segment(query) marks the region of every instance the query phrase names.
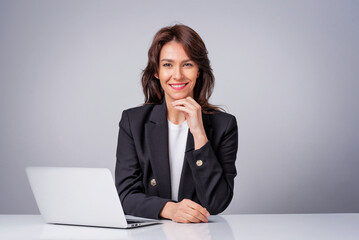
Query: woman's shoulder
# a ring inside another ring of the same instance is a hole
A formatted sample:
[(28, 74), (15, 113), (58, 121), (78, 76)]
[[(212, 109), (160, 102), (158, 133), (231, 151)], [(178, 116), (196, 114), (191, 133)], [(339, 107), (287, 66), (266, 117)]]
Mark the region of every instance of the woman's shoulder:
[(207, 116), (212, 119), (225, 120), (230, 120), (235, 119), (235, 116), (229, 113), (217, 110), (214, 110), (212, 111), (204, 114)]
[(125, 116), (131, 119), (139, 119), (146, 118), (146, 116), (149, 116), (156, 104), (143, 104), (143, 105), (130, 108), (123, 110), (122, 116)]
[(205, 114), (204, 113), (204, 118), (211, 123), (209, 124), (211, 125), (221, 129), (222, 128), (226, 129), (228, 127), (233, 127), (237, 126), (237, 124), (236, 117), (233, 115), (229, 113), (221, 111), (216, 111), (218, 110)]
[(155, 105), (156, 104), (143, 104), (143, 105), (130, 108), (124, 110), (123, 112), (127, 112), (125, 113), (132, 115), (137, 115), (139, 114), (148, 112), (152, 110)]
[(142, 124), (147, 121), (147, 120), (150, 116), (153, 109), (156, 105), (157, 104), (143, 104), (145, 105), (130, 108), (123, 111), (122, 115), (122, 119), (126, 119), (132, 123), (135, 124)]

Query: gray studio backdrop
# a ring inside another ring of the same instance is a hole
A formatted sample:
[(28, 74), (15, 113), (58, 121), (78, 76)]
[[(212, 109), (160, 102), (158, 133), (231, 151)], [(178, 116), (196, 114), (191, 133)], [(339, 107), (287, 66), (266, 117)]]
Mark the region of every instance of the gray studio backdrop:
[(238, 176), (235, 181), (235, 197), (225, 213), (292, 213), (359, 212), (359, 109), (358, 105), (359, 75), (359, 1), (156, 1), (14, 1), (0, 0), (0, 214), (34, 214), (38, 211), (25, 174), (25, 166), (50, 166), (105, 167), (114, 170), (118, 123), (124, 109), (140, 105), (143, 101), (139, 76), (147, 61), (147, 50), (156, 31), (161, 27), (179, 22), (191, 26), (202, 36), (207, 46), (217, 83), (210, 102), (225, 106), (226, 110), (237, 117), (240, 131), (240, 146), (237, 163)]

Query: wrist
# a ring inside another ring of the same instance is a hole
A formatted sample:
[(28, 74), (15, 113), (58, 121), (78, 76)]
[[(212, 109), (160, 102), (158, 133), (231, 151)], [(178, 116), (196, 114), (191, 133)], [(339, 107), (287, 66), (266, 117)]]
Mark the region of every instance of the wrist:
[(205, 145), (208, 141), (208, 139), (205, 133), (204, 134), (194, 135), (193, 134), (194, 140), (195, 150), (199, 149), (200, 148)]
[(173, 213), (176, 206), (176, 203), (170, 201), (166, 203), (162, 209), (160, 213), (160, 217), (168, 219), (172, 219), (173, 217)]

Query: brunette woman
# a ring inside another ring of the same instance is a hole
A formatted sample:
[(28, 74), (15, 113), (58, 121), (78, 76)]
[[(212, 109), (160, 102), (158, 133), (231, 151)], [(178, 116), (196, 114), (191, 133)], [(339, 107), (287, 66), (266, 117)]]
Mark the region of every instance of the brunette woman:
[(216, 106), (209, 103), (214, 84), (214, 78), (208, 57), (205, 45), (200, 36), (192, 29), (183, 25), (176, 25), (160, 29), (155, 36), (148, 53), (148, 63), (142, 75), (142, 84), (146, 102), (143, 106), (130, 109), (124, 111), (120, 123), (117, 152), (116, 174), (116, 185), (125, 213), (136, 216), (151, 218), (166, 218), (178, 222), (207, 222), (210, 214), (217, 214), (225, 210), (233, 198), (234, 179), (236, 175), (235, 163), (238, 145), (238, 131), (235, 117), (222, 111)]

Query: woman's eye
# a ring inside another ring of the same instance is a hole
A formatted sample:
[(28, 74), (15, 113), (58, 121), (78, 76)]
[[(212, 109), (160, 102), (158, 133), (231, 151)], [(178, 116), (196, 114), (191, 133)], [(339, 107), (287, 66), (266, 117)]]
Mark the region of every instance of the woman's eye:
[(192, 67), (194, 65), (191, 63), (185, 63), (184, 66), (187, 67)]
[(163, 66), (166, 67), (170, 67), (172, 65), (169, 63), (164, 63)]

